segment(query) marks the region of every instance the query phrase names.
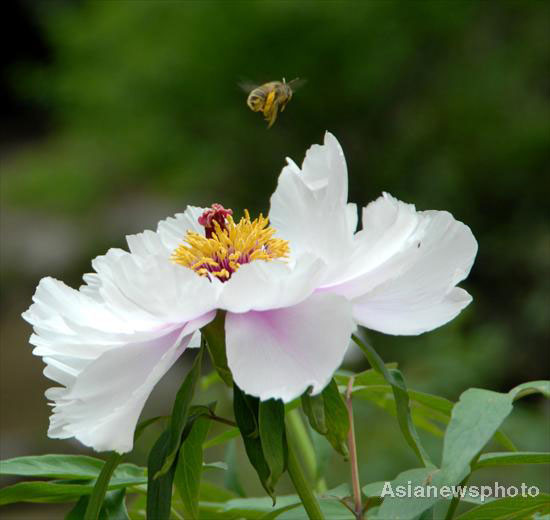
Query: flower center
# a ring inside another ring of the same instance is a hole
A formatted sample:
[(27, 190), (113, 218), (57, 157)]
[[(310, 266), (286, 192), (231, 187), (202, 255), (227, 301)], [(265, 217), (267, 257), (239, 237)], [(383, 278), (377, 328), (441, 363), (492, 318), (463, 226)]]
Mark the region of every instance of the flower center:
[(220, 204), (213, 204), (211, 208), (204, 211), (198, 220), (199, 224), (205, 227), (205, 236), (188, 230), (183, 243), (179, 245), (171, 255), (171, 260), (176, 263), (192, 269), (198, 274), (209, 278), (213, 276), (224, 282), (242, 265), (255, 260), (269, 261), (280, 258), (287, 258), (289, 253), (288, 241), (272, 237), (277, 231), (268, 225), (268, 219), (261, 215), (252, 221), (246, 209), (244, 217), (237, 223), (233, 220), (232, 210), (223, 208)]

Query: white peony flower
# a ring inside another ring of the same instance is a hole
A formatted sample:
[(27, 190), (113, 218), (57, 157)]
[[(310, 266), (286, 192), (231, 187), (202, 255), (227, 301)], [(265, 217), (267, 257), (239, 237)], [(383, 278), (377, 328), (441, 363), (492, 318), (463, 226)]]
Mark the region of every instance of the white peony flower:
[(276, 397), (288, 403), (311, 386), (315, 394), (324, 388), (343, 359), (351, 335), (358, 324), (387, 334), (416, 335), (450, 322), (471, 300), (470, 295), (455, 285), (469, 274), (478, 246), (469, 228), (444, 211), (419, 211), (385, 193), (362, 210), (362, 229), (357, 231), (357, 206), (347, 203), (347, 168), (341, 148), (335, 137), (327, 132), (323, 145), (311, 146), (301, 168), (289, 159), (272, 197), (269, 218), (233, 220), (232, 212), (214, 204), (211, 209), (188, 207), (184, 213), (160, 222), (156, 230), (127, 237), (129, 252), (114, 248), (91, 262), (96, 273), (84, 275), (85, 284), (77, 291), (50, 277), (41, 280), (30, 308), (22, 315), (35, 329), (30, 341), (46, 364), (45, 375), (61, 385), (45, 393), (54, 404), (48, 435), (55, 438), (74, 437), (97, 450), (115, 450), (122, 453), (132, 449), (134, 429), (145, 402), (152, 389), (187, 347), (196, 345), (197, 331), (214, 319), (217, 309), (226, 311), (225, 325), (227, 360), (236, 384), (245, 392), (265, 400)]

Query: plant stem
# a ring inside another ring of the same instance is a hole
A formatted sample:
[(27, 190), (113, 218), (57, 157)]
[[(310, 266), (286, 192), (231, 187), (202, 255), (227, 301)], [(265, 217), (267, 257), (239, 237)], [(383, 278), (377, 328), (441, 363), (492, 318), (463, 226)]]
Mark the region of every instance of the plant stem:
[(297, 408), (287, 412), (287, 424), (293, 439), (299, 449), (300, 454), (305, 466), (307, 475), (312, 482), (317, 478), (317, 463), (315, 451), (298, 409)]
[(305, 478), (293, 448), (291, 440), (287, 429), (288, 459), (288, 472), (296, 490), (300, 498), (310, 520), (323, 520), (323, 516), (317, 500), (314, 495)]
[(112, 474), (122, 459), (122, 455), (115, 452), (113, 452), (104, 464), (98, 477), (97, 478), (84, 515), (84, 520), (96, 520), (99, 516), (100, 510), (103, 504), (104, 499)]
[(223, 424), (235, 427), (237, 426), (237, 423), (229, 419), (228, 419), (218, 416), (212, 412), (205, 417), (207, 417), (212, 420)]
[(363, 510), (359, 477), (357, 454), (354, 427), (352, 400), (352, 393), (354, 382), (354, 377), (349, 378), (346, 394), (346, 402), (348, 413), (350, 426), (348, 434), (348, 441), (349, 455), (351, 470), (351, 474), (353, 490), (354, 504), (354, 513), (357, 520), (363, 520)]
[[(445, 517), (445, 520), (452, 520), (460, 501), (460, 495), (458, 494), (453, 497), (450, 504)], [(471, 475), (471, 472), (461, 481), (459, 485), (461, 488), (465, 487)], [(481, 455), (481, 450), (470, 462), (471, 467), (473, 468), (475, 464)]]

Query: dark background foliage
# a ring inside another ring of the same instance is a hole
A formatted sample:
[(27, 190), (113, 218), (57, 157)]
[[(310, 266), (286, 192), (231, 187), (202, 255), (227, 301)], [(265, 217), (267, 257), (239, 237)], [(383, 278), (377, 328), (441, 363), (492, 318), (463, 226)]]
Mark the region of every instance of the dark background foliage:
[[(371, 333), (370, 339), (386, 360), (398, 360), (411, 386), (455, 399), (469, 385), (505, 391), (517, 383), (548, 376), (550, 232), (547, 221), (549, 140), (550, 3), (535, 0), (498, 2), (385, 0), (308, 2), (123, 1), (70, 2), (43, 1), (13, 4), (8, 22), (12, 41), (2, 69), (1, 180), (2, 402), (2, 457), (67, 449), (67, 443), (45, 440), (48, 411), (41, 393), (48, 385), (27, 343), (29, 329), (20, 318), (40, 277), (50, 275), (78, 287), (82, 273), (90, 270), (90, 259), (111, 247), (123, 247), (123, 235), (155, 227), (158, 220), (191, 205), (219, 202), (237, 211), (268, 212), (269, 198), (286, 155), (300, 162), (308, 146), (321, 140), (326, 128), (339, 137), (348, 161), (351, 200), (364, 205), (385, 191), (422, 209), (446, 209), (471, 227), (481, 246), (471, 276), (463, 285), (475, 299), (459, 319), (435, 332), (415, 338), (394, 338)], [(249, 112), (237, 83), (243, 79), (261, 82), (283, 77), (308, 79), (272, 129), (267, 130), (259, 115)], [(385, 442), (385, 459), (362, 470), (371, 479), (390, 477), (409, 463), (398, 435), (386, 433), (394, 425), (367, 409), (360, 412), (377, 421), (364, 431), (366, 458), (370, 442)], [(527, 402), (510, 427), (521, 432), (530, 448), (549, 428), (536, 414), (540, 401)], [(168, 410), (182, 367), (176, 367), (156, 395), (156, 406)]]

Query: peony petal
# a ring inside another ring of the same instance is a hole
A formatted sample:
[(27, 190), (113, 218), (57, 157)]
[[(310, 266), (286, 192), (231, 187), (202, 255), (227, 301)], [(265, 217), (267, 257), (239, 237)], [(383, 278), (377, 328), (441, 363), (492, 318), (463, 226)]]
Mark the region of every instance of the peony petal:
[[(59, 381), (67, 385), (66, 389), (58, 388), (50, 389), (48, 396), (55, 400), (48, 435), (53, 438), (75, 437), (82, 443), (99, 451), (114, 450), (122, 454), (132, 449), (134, 430), (146, 400), (156, 384), (169, 369), (185, 349), (194, 331), (211, 321), (216, 313), (212, 312), (164, 336), (149, 341), (129, 343), (123, 346), (109, 350), (82, 367), (79, 373), (73, 375), (73, 380)], [(59, 370), (64, 370), (53, 363), (51, 359), (44, 358), (49, 363), (48, 368), (53, 367)]]
[(263, 400), (274, 398), (288, 402), (299, 396), (311, 386), (314, 394), (319, 393), (328, 383), (334, 372), (339, 366), (347, 349), (350, 336), (355, 328), (350, 303), (344, 298), (329, 293), (313, 295), (305, 301), (295, 306), (262, 312), (253, 311), (242, 314), (227, 313), (225, 326), (228, 363), (236, 383), (242, 390)]
[(135, 255), (143, 257), (147, 257), (151, 255), (156, 255), (169, 259), (172, 253), (183, 241), (188, 230), (204, 235), (204, 228), (198, 223), (198, 219), (205, 209), (200, 207), (188, 206), (184, 213), (180, 213), (159, 222), (156, 232), (149, 230), (137, 234), (126, 236), (130, 252)]
[(326, 267), (322, 261), (308, 256), (302, 256), (290, 265), (281, 261), (255, 261), (241, 266), (223, 286), (219, 301), (219, 308), (237, 313), (246, 312), (250, 310), (264, 310), (290, 306), (298, 303), (309, 297), (318, 286)]
[(352, 298), (355, 318), (365, 327), (391, 334), (413, 335), (431, 330), (448, 322), (470, 303), (471, 297), (463, 290), (454, 286), (467, 277), (477, 253), (477, 242), (467, 226), (455, 220), (450, 213), (439, 211), (416, 212), (417, 222), (414, 224), (406, 219), (407, 223), (398, 226), (402, 232), (393, 231), (393, 245), (387, 243), (385, 250), (380, 246), (373, 246), (380, 259), (386, 258), (377, 267), (342, 286), (330, 289)]
[(46, 278), (41, 281), (33, 298), (34, 302), (22, 316), (35, 328), (29, 342), (35, 346), (33, 353), (42, 357), (46, 365), (44, 375), (67, 388), (50, 388), (45, 395), (55, 402), (49, 432), (50, 436), (62, 438), (75, 437), (98, 450), (113, 449), (121, 452), (130, 450), (134, 426), (148, 394), (181, 353), (196, 330), (214, 318), (215, 312), (206, 313), (193, 321), (176, 323), (140, 320), (140, 315), (124, 314), (101, 299), (101, 292), (97, 291), (94, 296), (75, 290), (52, 278)]
[[(351, 253), (357, 218), (356, 212), (347, 205), (347, 169), (343, 153), (339, 144), (333, 135), (326, 132), (323, 146), (315, 145), (308, 150), (301, 170), (290, 159), (280, 175), (277, 188), (271, 199), (271, 207), (269, 215), (271, 224), (278, 232), (278, 236), (290, 242), (291, 254), (293, 258), (308, 253), (321, 258), (337, 273), (342, 260)], [(326, 276), (330, 277), (331, 273), (327, 272)]]
[(170, 323), (181, 323), (197, 317), (215, 308), (221, 283), (212, 283), (205, 277), (199, 276), (192, 270), (173, 263), (168, 258), (153, 256), (142, 257), (119, 250), (110, 250), (106, 255), (96, 258), (92, 263), (102, 281), (99, 290), (102, 298), (113, 311), (125, 319), (139, 321), (149, 328)]
[[(398, 255), (404, 251), (417, 246), (424, 236), (426, 222), (416, 210), (414, 205), (401, 202), (385, 192), (383, 195), (363, 209), (362, 230), (355, 234), (353, 251), (346, 260), (346, 264), (341, 266), (340, 274), (324, 287), (351, 298), (365, 293), (369, 288), (381, 283), (385, 280), (382, 276), (389, 265), (395, 262)], [(393, 276), (394, 272), (391, 268), (387, 276)]]

